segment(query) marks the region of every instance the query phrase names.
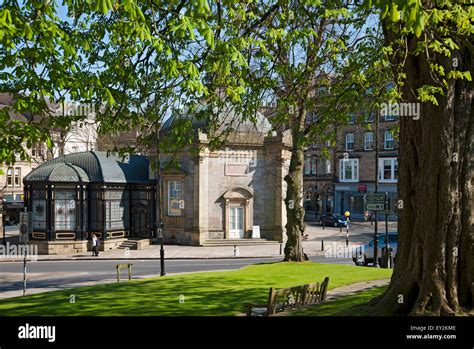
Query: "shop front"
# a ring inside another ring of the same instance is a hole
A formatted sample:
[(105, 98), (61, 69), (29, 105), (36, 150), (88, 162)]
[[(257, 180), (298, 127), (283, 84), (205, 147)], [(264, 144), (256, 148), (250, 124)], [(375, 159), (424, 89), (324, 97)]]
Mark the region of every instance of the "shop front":
[[(336, 184), (334, 188), (335, 190), (335, 213), (342, 214), (346, 211), (351, 212), (351, 219), (357, 221), (361, 221), (365, 220), (364, 201), (364, 195), (368, 193), (373, 193), (375, 189), (374, 183), (346, 183), (342, 184)], [(393, 221), (398, 219), (397, 212), (397, 188), (396, 183), (391, 184), (379, 184), (379, 193), (388, 193), (389, 197), (389, 211), (388, 220)], [(379, 219), (381, 220), (385, 219), (385, 214), (383, 213), (379, 215)]]

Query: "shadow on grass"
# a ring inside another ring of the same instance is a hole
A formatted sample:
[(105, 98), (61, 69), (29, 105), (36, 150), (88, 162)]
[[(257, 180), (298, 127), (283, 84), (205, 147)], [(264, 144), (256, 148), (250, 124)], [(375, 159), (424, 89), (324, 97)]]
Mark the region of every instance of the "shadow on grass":
[(286, 314), (288, 316), (370, 316), (370, 307), (368, 304), (372, 299), (382, 294), (387, 288), (387, 286), (380, 286), (378, 287), (374, 287), (345, 296), (343, 296), (318, 304), (309, 306)]

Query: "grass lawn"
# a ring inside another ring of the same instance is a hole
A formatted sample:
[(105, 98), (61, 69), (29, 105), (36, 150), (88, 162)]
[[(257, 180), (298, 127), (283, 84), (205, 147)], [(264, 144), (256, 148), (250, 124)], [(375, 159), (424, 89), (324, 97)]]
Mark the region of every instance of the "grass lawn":
[[(390, 278), (392, 270), (342, 265), (321, 264), (312, 262), (296, 263), (268, 263), (248, 266), (236, 271), (211, 272), (177, 275), (91, 286), (0, 300), (0, 316), (46, 315), (71, 316), (139, 316), (229, 316), (243, 313), (243, 302), (266, 302), (269, 287), (288, 287), (313, 282), (322, 281), (325, 276), (330, 276), (329, 289), (357, 282)], [(70, 295), (75, 295), (75, 304), (70, 303)], [(184, 296), (184, 302), (180, 302), (180, 295)]]
[(332, 301), (328, 301), (320, 304), (313, 305), (294, 311), (286, 313), (290, 316), (363, 316), (367, 315), (367, 307), (364, 305), (377, 296), (382, 294), (386, 290), (387, 286), (382, 286), (380, 287), (374, 287), (365, 291), (358, 292), (348, 296), (338, 299)]

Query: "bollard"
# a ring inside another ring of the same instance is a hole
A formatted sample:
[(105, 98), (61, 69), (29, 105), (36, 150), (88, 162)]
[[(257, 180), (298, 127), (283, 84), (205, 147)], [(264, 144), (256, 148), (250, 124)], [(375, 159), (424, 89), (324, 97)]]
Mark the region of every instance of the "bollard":
[(324, 251), (324, 240), (321, 240), (321, 251)]
[(282, 243), (280, 243), (280, 249), (279, 254), (282, 255), (283, 248), (282, 247)]
[(234, 247), (234, 257), (240, 256), (239, 255), (239, 251), (237, 246), (235, 244)]
[(116, 264), (117, 280), (117, 282), (120, 282), (120, 269), (125, 268), (129, 269), (128, 270), (128, 278), (130, 282), (132, 275), (132, 268), (133, 264), (129, 263), (131, 264)]

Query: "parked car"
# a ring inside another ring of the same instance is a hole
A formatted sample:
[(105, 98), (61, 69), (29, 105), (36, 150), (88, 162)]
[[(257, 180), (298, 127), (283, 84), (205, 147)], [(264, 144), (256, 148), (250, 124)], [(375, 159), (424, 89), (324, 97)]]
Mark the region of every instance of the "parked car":
[(326, 215), (322, 215), (320, 218), (320, 223), (322, 226), (324, 221), (324, 225), (329, 226), (339, 227), (343, 226), (343, 227), (347, 226), (347, 221), (345, 217), (341, 215), (337, 214), (330, 214)]
[[(362, 245), (356, 248), (352, 252), (353, 260), (356, 265), (361, 265), (366, 266), (370, 263), (374, 263), (374, 240), (371, 240), (368, 244)], [(398, 232), (389, 232), (388, 235), (389, 248), (392, 249), (392, 254), (394, 262), (395, 262), (398, 244)], [(386, 247), (385, 233), (380, 233), (377, 240), (378, 244), (377, 253), (379, 263), (380, 265), (382, 254), (382, 249)]]

